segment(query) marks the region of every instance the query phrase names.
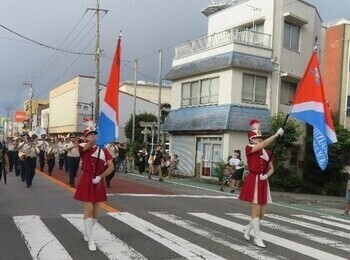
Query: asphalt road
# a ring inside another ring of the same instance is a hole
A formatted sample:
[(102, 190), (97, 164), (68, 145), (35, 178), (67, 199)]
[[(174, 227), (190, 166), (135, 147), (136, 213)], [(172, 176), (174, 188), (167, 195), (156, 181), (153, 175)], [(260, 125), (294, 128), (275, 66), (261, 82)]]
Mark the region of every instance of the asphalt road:
[(198, 188), (170, 180), (163, 182), (148, 179), (142, 176), (128, 174), (119, 175), (113, 183), (114, 188), (110, 189), (107, 204), (95, 229), (95, 238), (98, 248), (97, 253), (89, 251), (80, 231), (82, 227), (81, 215), (82, 211), (80, 203), (73, 200), (73, 192), (65, 186), (54, 183), (52, 179), (36, 174), (31, 188), (27, 189), (20, 179), (10, 174), (8, 178), (8, 185), (0, 184), (0, 260), (49, 259), (212, 259), (350, 259), (350, 219), (335, 216), (331, 214), (318, 214), (310, 208), (299, 208), (294, 204), (270, 205), (268, 215), (262, 225), (261, 230), (267, 249), (261, 249), (254, 246), (252, 241), (245, 241), (241, 230), (249, 221), (250, 205), (240, 202), (235, 196), (202, 187)]

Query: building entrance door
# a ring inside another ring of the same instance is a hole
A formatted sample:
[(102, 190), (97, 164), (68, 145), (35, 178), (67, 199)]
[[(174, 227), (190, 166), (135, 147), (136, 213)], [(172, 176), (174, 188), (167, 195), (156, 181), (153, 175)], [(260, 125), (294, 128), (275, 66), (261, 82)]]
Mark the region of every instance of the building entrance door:
[(201, 177), (216, 177), (217, 175), (216, 171), (216, 167), (218, 163), (222, 158), (222, 145), (221, 141), (203, 141), (202, 146), (202, 150)]

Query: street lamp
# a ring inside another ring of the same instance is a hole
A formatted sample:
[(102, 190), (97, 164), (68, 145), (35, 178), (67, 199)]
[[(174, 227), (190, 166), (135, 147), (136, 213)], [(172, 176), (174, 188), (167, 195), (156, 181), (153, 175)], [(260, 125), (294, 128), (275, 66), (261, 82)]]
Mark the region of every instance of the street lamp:
[(82, 109), (86, 111), (87, 109), (88, 111), (88, 107), (91, 107), (91, 119), (93, 122), (94, 118), (94, 102), (92, 101), (91, 103), (81, 102), (77, 102), (76, 108), (77, 107), (79, 109), (84, 108)]

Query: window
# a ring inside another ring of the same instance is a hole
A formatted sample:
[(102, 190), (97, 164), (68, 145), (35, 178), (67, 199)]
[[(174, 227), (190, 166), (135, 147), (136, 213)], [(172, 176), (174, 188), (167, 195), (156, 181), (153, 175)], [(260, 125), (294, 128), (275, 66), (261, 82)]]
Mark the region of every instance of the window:
[(243, 82), (242, 101), (245, 102), (249, 102), (253, 103), (266, 104), (266, 99), (267, 77), (260, 76), (248, 74), (243, 73)]
[(282, 80), (281, 83), (280, 99), (280, 103), (286, 105), (291, 105), (293, 101), (295, 93), (297, 88), (297, 85), (298, 84), (285, 81)]
[(300, 33), (300, 26), (296, 25), (293, 24), (286, 21), (284, 23), (284, 34), (283, 45), (284, 47), (295, 51), (299, 51)]
[(219, 83), (219, 76), (214, 78), (210, 78), (191, 82), (187, 82), (182, 84), (182, 107), (199, 105), (200, 104), (209, 104), (218, 103)]
[(347, 112), (346, 110), (347, 117), (350, 117), (350, 96), (347, 96)]

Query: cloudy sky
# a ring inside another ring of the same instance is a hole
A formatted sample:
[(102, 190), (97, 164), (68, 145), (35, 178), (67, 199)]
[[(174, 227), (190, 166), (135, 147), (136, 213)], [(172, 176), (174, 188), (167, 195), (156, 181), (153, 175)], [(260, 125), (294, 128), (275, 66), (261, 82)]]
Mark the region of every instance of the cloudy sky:
[[(158, 50), (163, 48), (164, 58), (164, 73), (170, 69), (175, 46), (185, 41), (204, 35), (207, 28), (207, 19), (200, 11), (211, 1), (207, 0), (100, 0), (100, 8), (110, 10), (107, 14), (101, 18), (101, 47), (103, 54), (101, 61), (101, 83), (106, 83), (110, 65), (119, 31), (123, 31), (123, 58), (122, 76), (124, 80), (133, 79), (132, 60), (139, 59), (139, 79), (149, 81), (158, 81)], [(22, 85), (22, 81), (32, 81), (35, 92), (34, 98), (47, 98), (50, 90), (79, 74), (86, 75), (94, 75), (95, 64), (93, 56), (68, 54), (52, 50), (30, 42), (0, 27), (0, 116), (6, 113), (6, 108), (11, 107), (22, 109), (24, 100), (28, 98), (28, 88)], [(15, 32), (44, 44), (59, 48), (72, 50), (83, 53), (90, 53), (94, 51), (94, 30), (95, 18), (91, 11), (85, 13), (86, 9), (95, 7), (96, 0), (0, 0), (0, 25), (9, 28)], [(324, 22), (342, 17), (350, 17), (350, 0), (307, 0), (312, 4), (316, 6)]]

